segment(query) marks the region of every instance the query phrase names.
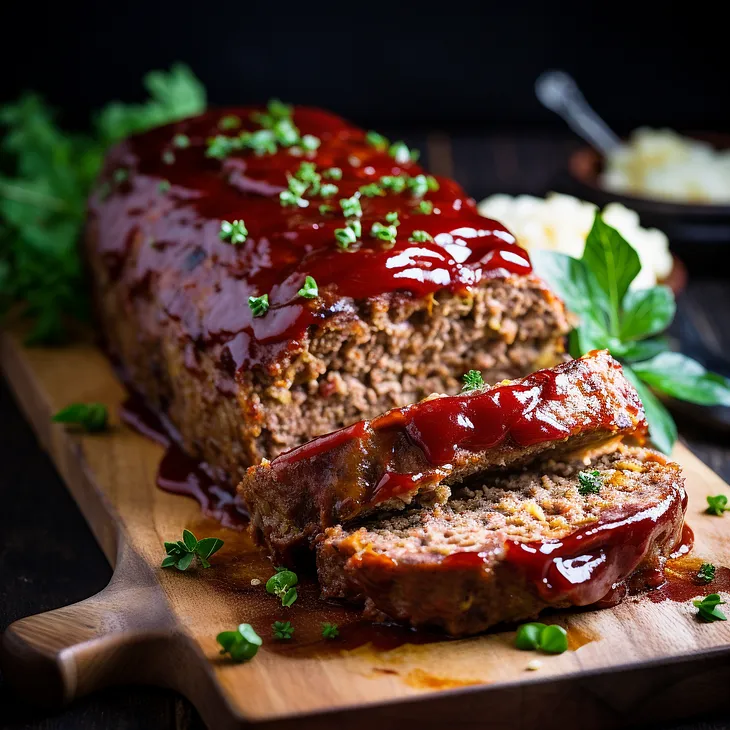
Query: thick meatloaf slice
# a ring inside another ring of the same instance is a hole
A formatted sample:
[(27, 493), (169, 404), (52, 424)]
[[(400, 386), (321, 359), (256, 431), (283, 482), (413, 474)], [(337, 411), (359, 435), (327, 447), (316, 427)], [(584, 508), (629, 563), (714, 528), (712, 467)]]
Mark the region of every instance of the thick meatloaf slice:
[(528, 257), (502, 225), (479, 216), (473, 201), (450, 179), (427, 177), (401, 144), (389, 149), (337, 117), (318, 110), (274, 105), (271, 110), (250, 108), (214, 111), (130, 138), (110, 150), (99, 185), (90, 200), (86, 240), (99, 319), (110, 350), (137, 391), (173, 422), (187, 451), (225, 473), (235, 487), (248, 466), (335, 429), (438, 392), (455, 392), (463, 371), (480, 369), (491, 381), (519, 376), (559, 361), (568, 324), (563, 305), (531, 270)]
[(643, 409), (636, 391), (624, 377), (620, 365), (605, 351), (596, 351), (584, 357), (522, 378), (454, 396), (437, 396), (354, 425), (312, 441), (273, 460), (249, 469), (239, 488), (251, 515), (253, 530), (280, 562), (294, 560), (296, 548), (305, 547), (325, 528), (357, 519), (377, 510), (402, 508), (415, 499), (424, 504), (446, 501), (451, 487), (476, 472), (516, 465), (539, 458), (597, 446), (627, 435), (643, 436), (646, 428)]
[(475, 634), (497, 623), (534, 618), (546, 607), (585, 606), (598, 603), (614, 604), (626, 593), (620, 589), (631, 577), (656, 586), (656, 573), (681, 538), (686, 498), (679, 466), (653, 451), (620, 446), (614, 453), (603, 455), (586, 464), (584, 459), (567, 463), (553, 462), (520, 473), (481, 479), (444, 505), (409, 511), (350, 529), (334, 526), (322, 537), (317, 550), (318, 573), (324, 597), (364, 602), (370, 618), (386, 618), (414, 626), (438, 626), (453, 635)]

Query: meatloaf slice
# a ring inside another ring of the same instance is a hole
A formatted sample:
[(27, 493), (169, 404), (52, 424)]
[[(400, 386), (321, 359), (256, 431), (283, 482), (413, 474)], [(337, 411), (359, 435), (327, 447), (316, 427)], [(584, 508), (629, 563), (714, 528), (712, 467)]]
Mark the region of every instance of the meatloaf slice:
[(370, 421), (363, 421), (312, 441), (273, 460), (249, 469), (239, 488), (251, 514), (253, 528), (279, 561), (292, 560), (295, 548), (304, 547), (327, 527), (355, 520), (377, 510), (402, 508), (415, 499), (424, 505), (447, 501), (452, 486), (475, 472), (520, 464), (546, 454), (555, 455), (599, 445), (624, 435), (643, 435), (646, 427), (643, 409), (637, 394), (622, 374), (621, 366), (605, 351), (595, 351), (584, 357), (522, 378), (454, 396), (436, 396), (407, 407), (392, 410)]
[(324, 597), (364, 602), (370, 618), (383, 617), (414, 626), (437, 626), (454, 635), (474, 634), (501, 622), (534, 618), (545, 608), (615, 603), (626, 593), (619, 590), (634, 573), (641, 582), (652, 576), (680, 541), (686, 498), (679, 466), (650, 450), (620, 446), (615, 452), (587, 461), (553, 462), (521, 472), (481, 479), (443, 505), (411, 510), (354, 528), (332, 527), (321, 538), (317, 551), (318, 573)]

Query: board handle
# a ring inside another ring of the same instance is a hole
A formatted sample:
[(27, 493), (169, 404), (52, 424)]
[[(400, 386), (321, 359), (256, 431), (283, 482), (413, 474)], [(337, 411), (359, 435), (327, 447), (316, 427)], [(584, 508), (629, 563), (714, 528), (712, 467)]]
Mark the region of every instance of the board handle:
[(18, 620), (6, 628), (0, 644), (0, 666), (7, 681), (36, 704), (54, 705), (63, 704), (101, 688), (114, 684), (137, 683), (154, 683), (156, 674), (161, 668), (153, 658), (169, 656), (164, 645), (172, 641), (175, 634), (174, 625), (163, 590), (147, 566), (129, 550), (120, 545), (114, 574), (108, 586), (94, 596), (72, 605)]

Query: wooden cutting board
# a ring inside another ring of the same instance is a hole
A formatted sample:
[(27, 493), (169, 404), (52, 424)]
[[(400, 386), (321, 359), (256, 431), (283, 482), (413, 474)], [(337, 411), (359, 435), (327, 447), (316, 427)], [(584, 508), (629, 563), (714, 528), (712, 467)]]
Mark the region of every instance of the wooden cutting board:
[[(385, 628), (363, 633), (352, 612), (318, 603), (314, 585), (303, 584), (299, 601), (287, 610), (251, 580), (271, 576), (272, 566), (241, 535), (202, 517), (195, 501), (160, 491), (154, 483), (162, 448), (119, 423), (117, 411), (126, 394), (104, 356), (90, 341), (62, 349), (25, 349), (17, 332), (0, 333), (0, 363), (19, 401), (115, 569), (110, 586), (79, 604), (15, 622), (5, 631), (2, 644), (3, 674), (36, 702), (64, 702), (113, 683), (147, 683), (172, 687), (190, 698), (211, 728), (236, 728), (265, 721), (267, 727), (394, 727), (417, 722), (419, 727), (467, 727), (520, 728), (646, 726), (649, 722), (707, 711), (723, 706), (730, 675), (730, 623), (700, 624), (691, 603), (632, 599), (613, 609), (556, 613), (547, 619), (567, 627), (571, 650), (557, 657), (518, 651), (513, 647), (514, 631), (503, 631), (464, 640), (445, 640)], [(719, 518), (703, 514), (707, 494), (728, 493), (728, 486), (681, 445), (674, 455), (684, 468), (689, 496), (688, 520), (696, 534), (695, 556), (719, 565), (730, 564), (730, 516)], [(200, 537), (220, 535), (226, 542), (209, 570), (162, 570), (163, 541), (179, 539), (186, 526)], [(112, 431), (96, 435), (80, 434), (51, 423), (50, 414), (74, 401), (100, 401), (110, 406)], [(219, 655), (214, 636), (243, 622), (252, 623), (265, 640), (253, 661), (236, 666)], [(298, 631), (290, 645), (272, 640), (270, 625), (275, 619), (291, 620)], [(340, 622), (342, 637), (330, 642), (320, 639), (320, 620)], [(538, 671), (526, 670), (533, 658), (542, 661)]]

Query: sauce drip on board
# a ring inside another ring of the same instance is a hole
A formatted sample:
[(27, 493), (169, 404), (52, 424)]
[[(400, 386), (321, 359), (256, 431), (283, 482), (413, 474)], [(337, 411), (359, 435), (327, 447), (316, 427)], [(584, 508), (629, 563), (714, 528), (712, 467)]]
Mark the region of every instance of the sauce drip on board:
[[(354, 310), (354, 301), (391, 293), (419, 298), (445, 289), (463, 295), (485, 278), (531, 272), (530, 259), (501, 224), (479, 216), (474, 203), (455, 182), (438, 177), (438, 190), (386, 189), (368, 196), (359, 189), (393, 175), (414, 178), (424, 172), (415, 162), (399, 160), (368, 143), (364, 132), (328, 112), (296, 107), (292, 119), (302, 135), (314, 135), (321, 141), (318, 150), (308, 152), (298, 147), (278, 147), (273, 155), (238, 150), (219, 160), (207, 156), (209, 140), (217, 135), (232, 137), (261, 128), (250, 118), (262, 109), (242, 108), (208, 112), (128, 139), (111, 150), (99, 188), (90, 201), (90, 221), (98, 235), (98, 250), (112, 278), (120, 280), (131, 298), (153, 295), (169, 318), (180, 323), (182, 331), (193, 340), (228, 344), (236, 368), (270, 364), (298, 344), (309, 326)], [(334, 167), (341, 171), (335, 195), (303, 194), (299, 204), (282, 206), (279, 196), (303, 162), (316, 163), (318, 174)], [(344, 251), (336, 243), (335, 232), (347, 223), (338, 201), (359, 195), (362, 235)], [(247, 231), (246, 241), (234, 245), (220, 240), (222, 221), (244, 220)], [(387, 213), (398, 213), (396, 241), (382, 241), (370, 234), (373, 223), (386, 224)], [(246, 300), (267, 293), (271, 309), (263, 316), (254, 317)], [(314, 277), (320, 290), (317, 299), (306, 299), (297, 294), (307, 275)], [(234, 116), (241, 122), (234, 131), (221, 130), (221, 120)], [(414, 230), (428, 233), (412, 240)], [(422, 213), (422, 200), (432, 212)], [(332, 210), (320, 211), (320, 205), (330, 205)], [(181, 148), (174, 143), (181, 138), (186, 142)]]
[(165, 452), (160, 462), (156, 479), (157, 486), (165, 491), (194, 498), (200, 504), (202, 512), (230, 529), (243, 530), (248, 523), (248, 514), (245, 508), (222, 474), (216, 474), (210, 466), (186, 454), (179, 444), (177, 434), (172, 426), (145, 404), (144, 400), (139, 394), (132, 392), (122, 405), (120, 415), (121, 419), (135, 430), (165, 447)]

